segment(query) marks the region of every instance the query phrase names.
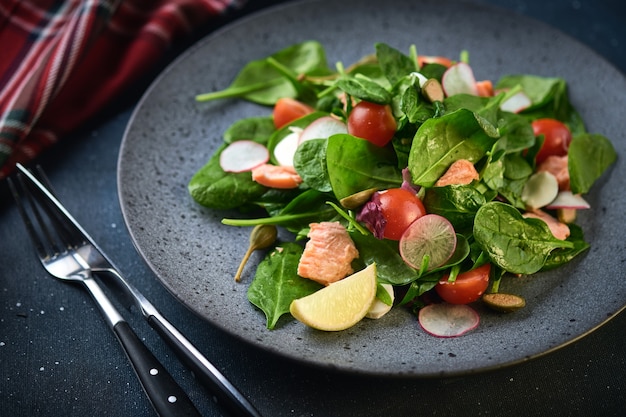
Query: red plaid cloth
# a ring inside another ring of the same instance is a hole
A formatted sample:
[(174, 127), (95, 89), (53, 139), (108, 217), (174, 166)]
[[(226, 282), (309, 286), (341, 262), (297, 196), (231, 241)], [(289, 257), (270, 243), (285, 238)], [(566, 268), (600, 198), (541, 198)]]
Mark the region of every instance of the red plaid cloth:
[(152, 68), (164, 54), (170, 44), (214, 17), (242, 4), (242, 0), (0, 0), (0, 179), (12, 172), (16, 162), (25, 162), (32, 159), (69, 132), (78, 127), (106, 105), (119, 93), (129, 87)]

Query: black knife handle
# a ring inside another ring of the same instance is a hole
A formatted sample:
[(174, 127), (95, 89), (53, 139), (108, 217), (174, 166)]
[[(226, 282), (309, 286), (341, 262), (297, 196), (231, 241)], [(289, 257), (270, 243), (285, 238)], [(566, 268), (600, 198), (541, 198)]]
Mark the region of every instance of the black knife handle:
[(134, 369), (153, 407), (160, 417), (200, 417), (200, 414), (186, 394), (169, 373), (138, 337), (126, 321), (120, 321), (112, 327)]
[(262, 417), (258, 410), (247, 400), (245, 396), (222, 375), (217, 368), (206, 359), (173, 325), (163, 318), (154, 316), (150, 316), (148, 320), (151, 326), (157, 330), (160, 335), (164, 338), (179, 357), (192, 371), (197, 379), (210, 391), (216, 404), (230, 417)]

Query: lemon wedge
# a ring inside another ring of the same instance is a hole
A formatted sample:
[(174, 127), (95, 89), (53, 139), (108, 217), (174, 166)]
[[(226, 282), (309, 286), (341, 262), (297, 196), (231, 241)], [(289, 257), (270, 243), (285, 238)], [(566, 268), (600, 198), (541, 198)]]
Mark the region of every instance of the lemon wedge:
[(366, 268), (328, 286), (308, 296), (294, 300), (290, 305), (290, 312), (294, 318), (308, 326), (322, 331), (337, 331), (344, 330), (354, 325), (365, 317), (376, 296), (376, 264), (371, 264)]

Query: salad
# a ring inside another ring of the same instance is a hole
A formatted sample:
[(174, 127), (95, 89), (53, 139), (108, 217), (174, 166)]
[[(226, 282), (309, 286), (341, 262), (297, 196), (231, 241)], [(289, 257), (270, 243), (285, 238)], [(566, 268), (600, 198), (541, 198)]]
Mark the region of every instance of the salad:
[[(617, 158), (614, 148), (605, 136), (587, 132), (580, 116), (569, 101), (566, 80), (532, 75), (506, 75), (498, 80), (476, 80), (466, 51), (457, 61), (443, 57), (418, 55), (414, 45), (405, 53), (385, 43), (376, 44), (373, 53), (346, 67), (340, 62), (331, 70), (322, 44), (308, 40), (247, 64), (225, 90), (198, 95), (197, 101), (240, 98), (271, 108), (273, 113), (238, 120), (224, 132), (222, 145), (188, 183), (189, 194), (201, 205), (218, 210), (240, 210), (242, 217), (222, 219), (225, 225), (253, 227), (249, 251), (273, 247), (258, 266), (248, 289), (248, 300), (265, 313), (268, 329), (274, 329), (282, 315), (293, 313), (294, 302), (330, 288), (375, 265), (375, 290), (371, 304), (360, 317), (381, 318), (392, 306), (416, 312), (425, 330), (438, 336), (456, 336), (478, 325), (471, 304), (481, 302), (501, 311), (512, 311), (525, 305), (521, 295), (499, 293), (500, 280), (553, 269), (567, 263), (590, 247), (576, 221), (577, 211), (591, 208), (583, 197)], [(432, 323), (449, 316), (462, 317), (467, 324), (451, 330)], [(276, 242), (276, 226), (290, 231), (293, 240)]]

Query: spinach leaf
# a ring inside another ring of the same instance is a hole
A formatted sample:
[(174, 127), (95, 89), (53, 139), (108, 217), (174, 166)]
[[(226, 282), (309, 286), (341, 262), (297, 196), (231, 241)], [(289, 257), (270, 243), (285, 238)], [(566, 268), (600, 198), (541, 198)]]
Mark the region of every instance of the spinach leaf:
[(345, 75), (336, 81), (336, 86), (350, 96), (355, 97), (362, 100), (379, 104), (387, 104), (391, 102), (392, 96), (389, 91), (375, 81), (361, 74), (352, 75)]
[(207, 207), (217, 209), (230, 209), (237, 208), (253, 201), (265, 193), (266, 188), (252, 180), (250, 172), (236, 173), (228, 173), (222, 170), (219, 161), (219, 156), (221, 152), (227, 145), (222, 145), (218, 150), (204, 166), (193, 175), (188, 185), (188, 190), (193, 199), (200, 204)]
[(588, 249), (591, 246), (584, 240), (583, 231), (577, 224), (569, 224), (570, 234), (566, 241), (572, 242), (574, 246), (571, 248), (557, 249), (551, 252), (542, 269), (544, 271), (554, 269), (571, 261), (575, 257)]
[(229, 144), (238, 140), (252, 140), (259, 143), (266, 144), (271, 135), (276, 131), (272, 117), (250, 117), (252, 118), (241, 119), (235, 122), (225, 131), (223, 139), (225, 143)]
[(521, 209), (525, 208), (525, 204), (521, 198), (521, 193), (526, 182), (533, 172), (532, 166), (518, 153), (508, 154), (499, 153), (499, 156), (489, 161), (483, 172), (483, 182), (491, 189), (497, 192), (507, 199), (514, 206)]
[(429, 119), (421, 125), (414, 137), (408, 161), (408, 167), (414, 183), (421, 186), (430, 187), (441, 177), (452, 163), (459, 159), (466, 159), (474, 163), (478, 161), (491, 149), (497, 138), (497, 132), (494, 127), (471, 111), (464, 109), (460, 109), (436, 119)]
[(266, 325), (268, 329), (274, 329), (280, 317), (289, 312), (290, 305), (293, 300), (306, 296), (320, 289), (322, 285), (311, 280), (302, 278), (297, 275), (297, 267), (304, 248), (296, 243), (284, 243), (278, 248), (269, 253), (258, 266), (254, 279), (248, 289), (247, 296), (249, 301), (263, 311), (266, 317)]
[(332, 135), (328, 140), (326, 161), (329, 178), (334, 194), (338, 200), (358, 192), (371, 188), (384, 189), (398, 187), (402, 184), (402, 175), (400, 170), (397, 166), (397, 160), (395, 154), (391, 149), (374, 145), (368, 141), (348, 134)]
[(207, 101), (217, 99), (239, 97), (263, 105), (273, 105), (280, 97), (298, 97), (298, 92), (290, 79), (277, 69), (272, 60), (287, 68), (297, 74), (311, 74), (320, 75), (329, 73), (324, 49), (320, 43), (315, 41), (307, 41), (282, 49), (269, 57), (252, 61), (245, 65), (228, 88), (216, 92), (201, 94), (196, 97), (196, 101)]
[(416, 61), (405, 55), (396, 49), (384, 43), (375, 43), (376, 56), (383, 73), (392, 85), (394, 85), (399, 82), (402, 78), (415, 71), (417, 71), (417, 66)]
[(395, 285), (404, 285), (414, 281), (419, 278), (419, 272), (406, 264), (398, 253), (398, 243), (394, 241), (377, 239), (373, 234), (364, 235), (357, 231), (349, 233), (359, 252), (359, 260), (366, 265), (376, 263), (377, 269), (377, 279), (381, 282), (389, 283)]
[(320, 192), (328, 192), (332, 191), (327, 169), (326, 156), (327, 139), (313, 139), (305, 141), (299, 145), (294, 156), (294, 167), (306, 185)]
[(450, 221), (456, 230), (460, 230), (472, 227), (475, 215), (479, 208), (487, 202), (484, 195), (471, 185), (451, 185), (443, 187), (434, 187), (427, 190), (423, 200), (427, 213), (438, 214), (444, 217)]
[(587, 193), (593, 184), (603, 173), (617, 158), (616, 152), (609, 140), (603, 136), (598, 134), (584, 134), (573, 137), (568, 153), (568, 166), (570, 177), (570, 187), (574, 193)]
[(515, 207), (499, 202), (491, 202), (482, 206), (476, 214), (474, 226), (474, 236), (476, 241), (496, 265), (509, 272), (517, 274), (531, 274), (537, 272), (543, 267), (552, 251), (558, 248), (572, 248), (574, 243), (557, 239), (552, 235), (546, 223), (542, 220), (531, 218), (525, 219)]

